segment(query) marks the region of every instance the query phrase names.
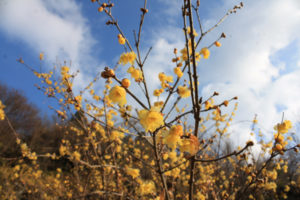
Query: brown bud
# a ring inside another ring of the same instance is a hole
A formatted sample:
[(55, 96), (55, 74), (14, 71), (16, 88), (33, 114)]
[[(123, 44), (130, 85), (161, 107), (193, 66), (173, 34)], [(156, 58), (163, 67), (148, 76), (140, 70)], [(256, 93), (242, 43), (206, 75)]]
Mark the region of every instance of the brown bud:
[(22, 58), (20, 58), (16, 60), (22, 64), (24, 63), (24, 62)]
[(182, 67), (182, 63), (181, 62), (177, 64), (177, 67)]
[(222, 39), (223, 38), (226, 38), (226, 36), (224, 32), (221, 34)]
[(218, 96), (219, 94), (219, 93), (215, 91), (213, 94), (213, 96)]
[(254, 144), (254, 142), (250, 140), (251, 141), (249, 141), (245, 144), (248, 146), (253, 146)]
[(146, 13), (148, 13), (148, 9), (143, 8), (139, 9), (145, 14)]
[(177, 54), (177, 48), (174, 48), (174, 52), (173, 50), (174, 54)]
[(222, 103), (227, 107), (229, 103), (229, 102), (230, 101), (226, 100)]
[(113, 69), (109, 69), (108, 67), (105, 67), (105, 69), (102, 73), (101, 71), (101, 77), (107, 79), (111, 77), (114, 77), (115, 75), (115, 73)]

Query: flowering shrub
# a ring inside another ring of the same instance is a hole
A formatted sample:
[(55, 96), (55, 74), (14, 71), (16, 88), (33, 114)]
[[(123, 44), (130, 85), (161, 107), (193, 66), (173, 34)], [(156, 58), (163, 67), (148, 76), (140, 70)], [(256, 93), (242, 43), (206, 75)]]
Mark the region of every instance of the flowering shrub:
[[(290, 121), (286, 120), (276, 125), (274, 137), (271, 141), (261, 141), (259, 146), (263, 155), (261, 162), (255, 161), (252, 152), (253, 141), (248, 141), (243, 147), (227, 152), (220, 148), (220, 143), (229, 134), (227, 129), (230, 125), (237, 107), (237, 97), (225, 100), (219, 104), (214, 104), (214, 97), (218, 95), (216, 91), (209, 97), (200, 97), (197, 68), (202, 59), (209, 59), (211, 48), (221, 47), (221, 40), (227, 36), (223, 33), (207, 47), (201, 47), (202, 38), (219, 25), (229, 15), (236, 12), (243, 7), (242, 3), (229, 10), (219, 23), (206, 31), (202, 29), (200, 21), (198, 29), (192, 21), (199, 11), (200, 1), (184, 0), (182, 10), (184, 35), (186, 43), (178, 56), (178, 50), (174, 48), (174, 57), (171, 61), (174, 65), (174, 76), (160, 72), (157, 78), (161, 85), (151, 93), (148, 88), (144, 67), (149, 52), (143, 57), (140, 51), (140, 36), (144, 18), (148, 12), (145, 1), (140, 21), (139, 30), (134, 42), (135, 50), (112, 14), (114, 4), (109, 0), (105, 2), (94, 0), (95, 8), (109, 18), (106, 24), (116, 27), (116, 35), (119, 43), (126, 51), (120, 55), (118, 65), (113, 68), (108, 66), (90, 83), (81, 91), (77, 92), (72, 86), (77, 77), (66, 64), (60, 67), (60, 74), (37, 72), (34, 67), (27, 65), (42, 82), (38, 89), (42, 91), (50, 98), (56, 99), (59, 106), (53, 109), (61, 119), (60, 126), (65, 130), (57, 152), (42, 154), (32, 151), (30, 147), (15, 134), (17, 144), (22, 156), (16, 160), (11, 169), (5, 165), (1, 166), (1, 179), (3, 179), (0, 191), (1, 199), (158, 199), (258, 199), (262, 197), (286, 198), (290, 188), (299, 191), (299, 179), (286, 181), (284, 188), (277, 182), (279, 173), (287, 173), (288, 164), (283, 155), (291, 150), (298, 151), (299, 147), (286, 136), (292, 126)], [(40, 168), (40, 163), (44, 158), (70, 163), (70, 167), (48, 172)], [(93, 90), (93, 86), (100, 79), (105, 79), (106, 84), (102, 92)], [(128, 67), (126, 75), (115, 73), (120, 64)], [(222, 109), (234, 103), (233, 111), (230, 115), (222, 113)], [(193, 104), (189, 107), (179, 107), (179, 104), (187, 98)], [(5, 120), (4, 107), (0, 100), (0, 119)], [(131, 105), (126, 104), (129, 97), (135, 102)], [(167, 97), (162, 100), (158, 98), (163, 94)], [(139, 85), (141, 89), (140, 93), (135, 92)], [(21, 58), (20, 63), (26, 65)], [(257, 124), (256, 118), (252, 125)], [(39, 58), (43, 60), (43, 53)]]

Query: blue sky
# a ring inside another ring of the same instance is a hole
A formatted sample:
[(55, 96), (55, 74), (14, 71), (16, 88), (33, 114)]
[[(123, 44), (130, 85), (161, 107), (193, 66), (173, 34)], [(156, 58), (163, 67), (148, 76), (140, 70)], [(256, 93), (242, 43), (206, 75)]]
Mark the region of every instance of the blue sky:
[[(206, 46), (216, 39), (224, 31), (228, 37), (222, 41), (222, 48), (212, 48), (210, 60), (202, 60), (199, 69), (201, 92), (204, 97), (208, 97), (214, 91), (220, 91), (219, 101), (239, 95), (239, 108), (236, 116), (237, 120), (251, 120), (255, 114), (266, 129), (272, 130), (273, 124), (281, 120), (282, 111), (287, 118), (295, 121), (299, 120), (300, 102), (300, 0), (294, 0), (245, 0), (243, 9), (228, 17), (223, 24), (204, 39), (202, 46)], [(75, 85), (78, 89), (92, 79), (96, 72), (101, 71), (106, 65), (113, 66), (124, 49), (117, 42), (117, 31), (111, 26), (106, 26), (107, 17), (102, 13), (97, 13), (97, 6), (89, 1), (61, 0), (1, 0), (0, 5), (0, 81), (10, 87), (23, 90), (26, 97), (45, 112), (48, 112), (49, 100), (34, 88), (34, 84), (40, 83), (31, 72), (16, 62), (17, 58), (22, 57), (24, 61), (37, 69), (41, 67), (45, 71), (51, 69), (54, 65), (60, 65), (66, 60), (68, 64), (72, 61), (72, 71), (81, 70)], [(158, 87), (159, 83), (157, 77), (158, 72), (163, 71), (171, 74), (174, 67), (170, 61), (174, 47), (181, 49), (184, 43), (181, 14), (181, 0), (150, 0), (147, 5), (149, 12), (146, 17), (142, 37), (141, 50), (144, 54), (151, 45), (153, 50), (145, 67), (146, 79), (151, 80), (150, 91)], [(143, 1), (129, 0), (115, 1), (113, 13), (127, 37), (133, 45), (133, 29), (137, 30), (140, 12), (139, 8), (143, 6)], [(231, 0), (202, 0), (200, 9), (204, 29), (211, 27), (231, 8), (241, 1)], [(245, 132), (245, 126), (249, 131), (249, 124), (236, 126), (236, 129)], [(38, 58), (41, 51), (45, 54), (45, 60), (41, 63)], [(243, 141), (249, 138), (240, 133), (237, 139)], [(121, 73), (125, 74), (126, 69), (120, 69)]]

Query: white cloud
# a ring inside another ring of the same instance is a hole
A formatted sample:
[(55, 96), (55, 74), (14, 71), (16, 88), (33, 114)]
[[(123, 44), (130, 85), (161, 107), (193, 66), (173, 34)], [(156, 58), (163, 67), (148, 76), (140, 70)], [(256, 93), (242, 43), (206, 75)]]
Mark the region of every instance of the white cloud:
[[(258, 117), (262, 129), (271, 136), (269, 131), (272, 131), (274, 124), (280, 121), (282, 113), (279, 113), (276, 107), (278, 105), (284, 105), (285, 119), (298, 120), (296, 114), (300, 109), (299, 99), (300, 95), (300, 82), (299, 70), (290, 72), (283, 75), (279, 73), (283, 66), (288, 64), (286, 60), (280, 60), (279, 65), (275, 65), (271, 62), (270, 57), (280, 50), (285, 49), (291, 42), (300, 41), (300, 2), (296, 0), (279, 1), (281, 0), (267, 1), (244, 1), (245, 7), (236, 14), (229, 16), (227, 20), (218, 28), (206, 36), (202, 46), (210, 44), (224, 31), (228, 37), (220, 42), (223, 44), (221, 48), (212, 48), (211, 53), (211, 58), (208, 60), (201, 60), (199, 67), (199, 77), (200, 83), (203, 87), (202, 93), (204, 97), (208, 97), (215, 91), (220, 91), (219, 101), (235, 96), (239, 96), (239, 108), (237, 112), (236, 121), (247, 120), (247, 123), (239, 123), (232, 128), (236, 134), (234, 135), (236, 142), (242, 144), (249, 139), (251, 121), (256, 113)], [(171, 27), (167, 26), (167, 30), (157, 31), (154, 35), (154, 46), (158, 48), (153, 52), (154, 66), (149, 70), (154, 78), (156, 73), (172, 69), (170, 62), (173, 47), (182, 48), (183, 35), (178, 26)], [(201, 6), (204, 6), (203, 10), (211, 10), (203, 21), (205, 30), (215, 24), (220, 19), (216, 17), (225, 12), (240, 2), (235, 0), (226, 1), (221, 4), (214, 4), (214, 9), (208, 9), (210, 2), (201, 2)], [(169, 6), (174, 10), (168, 14), (173, 17), (175, 12), (180, 12), (180, 8), (176, 7), (175, 3)], [(168, 38), (178, 38), (176, 43)]]
[[(58, 1), (30, 0), (26, 1), (18, 0), (11, 1), (5, 0), (1, 2), (0, 23), (0, 29), (10, 38), (16, 40), (20, 40), (30, 47), (30, 50), (37, 54), (41, 52), (45, 53), (45, 58), (51, 68), (51, 64), (57, 60), (61, 63), (65, 60), (72, 61), (72, 69), (75, 70), (80, 69), (82, 73), (88, 72), (90, 69), (79, 67), (88, 64), (92, 65), (96, 63), (90, 55), (90, 49), (95, 43), (95, 42), (90, 33), (90, 28), (87, 24), (87, 19), (82, 15), (80, 5), (73, 0)], [(84, 74), (79, 75), (84, 76), (85, 82), (88, 77)]]

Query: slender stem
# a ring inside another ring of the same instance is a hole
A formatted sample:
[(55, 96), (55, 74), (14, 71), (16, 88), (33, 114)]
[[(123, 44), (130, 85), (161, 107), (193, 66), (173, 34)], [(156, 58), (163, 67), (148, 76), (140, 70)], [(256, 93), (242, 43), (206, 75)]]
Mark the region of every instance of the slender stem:
[[(199, 97), (198, 96), (198, 80), (195, 51), (195, 44), (194, 27), (192, 11), (192, 7), (191, 0), (187, 0), (187, 5), (186, 5), (188, 12), (187, 11), (188, 14), (190, 29), (191, 46), (192, 54), (193, 74), (193, 78), (195, 90), (190, 92), (194, 93), (193, 92), (195, 93), (195, 97), (194, 102), (195, 103), (194, 108), (194, 119), (195, 121), (194, 134), (197, 138), (198, 136), (198, 131), (200, 118), (199, 113), (200, 115), (200, 105), (198, 101)], [(194, 155), (191, 160), (190, 163), (190, 170), (189, 189), (189, 200), (193, 200), (194, 188), (194, 183), (195, 163), (195, 156), (197, 155)]]
[(177, 105), (181, 98), (180, 95), (176, 100), (174, 104), (167, 114), (166, 115), (164, 119), (165, 121), (169, 116), (170, 114), (174, 109)]
[(170, 200), (169, 192), (168, 191), (166, 179), (164, 175), (162, 166), (161, 159), (158, 152), (157, 148), (156, 133), (153, 133), (153, 137), (154, 151), (155, 155), (156, 163), (158, 170), (158, 172), (160, 176), (163, 186), (164, 192), (165, 190), (165, 195), (167, 200)]

